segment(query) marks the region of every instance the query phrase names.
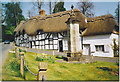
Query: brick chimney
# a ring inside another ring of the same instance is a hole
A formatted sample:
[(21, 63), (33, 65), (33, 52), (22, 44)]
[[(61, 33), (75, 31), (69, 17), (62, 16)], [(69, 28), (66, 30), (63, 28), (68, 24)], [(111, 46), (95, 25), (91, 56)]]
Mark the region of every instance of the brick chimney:
[(41, 9), (40, 14), (41, 15), (45, 16), (45, 10)]

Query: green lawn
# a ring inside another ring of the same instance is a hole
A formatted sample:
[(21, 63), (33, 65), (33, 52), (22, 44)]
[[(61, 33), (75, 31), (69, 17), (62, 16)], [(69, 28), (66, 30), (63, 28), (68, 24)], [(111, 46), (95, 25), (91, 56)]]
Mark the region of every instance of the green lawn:
[[(26, 52), (24, 58), (25, 56), (26, 65), (27, 63), (28, 67), (33, 73), (37, 74), (38, 72), (38, 66), (40, 61), (35, 61), (40, 59), (36, 59), (37, 55), (39, 58), (41, 57), (45, 60), (43, 61), (48, 63), (47, 78), (47, 80), (118, 80), (118, 75), (116, 75), (118, 72), (119, 68), (117, 64), (116, 63), (106, 62), (102, 62), (98, 61), (94, 63), (90, 64), (79, 64), (63, 63), (55, 62), (56, 59), (58, 59), (54, 57), (49, 55), (45, 56), (48, 59), (43, 58), (42, 54), (38, 54), (34, 53)], [(8, 57), (5, 64), (4, 63), (2, 74), (3, 74), (2, 77), (3, 80), (37, 80), (37, 76), (35, 76), (31, 74), (26, 70), (25, 73), (25, 79), (21, 77), (19, 70), (20, 69), (19, 64), (20, 66), (20, 59), (18, 62), (14, 54), (10, 53), (9, 53)]]

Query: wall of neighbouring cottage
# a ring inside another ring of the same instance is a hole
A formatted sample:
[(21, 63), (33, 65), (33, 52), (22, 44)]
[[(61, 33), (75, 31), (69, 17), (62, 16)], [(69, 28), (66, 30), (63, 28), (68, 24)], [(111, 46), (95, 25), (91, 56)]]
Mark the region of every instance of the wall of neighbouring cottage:
[[(109, 34), (105, 35), (102, 35), (88, 36), (83, 37), (83, 54), (85, 55), (89, 55), (88, 52), (90, 52), (90, 56), (92, 54), (94, 56), (109, 57), (114, 57), (113, 50), (111, 45), (113, 45), (113, 38), (115, 38), (118, 42), (118, 35), (114, 34)], [(104, 50), (102, 51), (98, 51), (96, 50), (96, 46), (100, 46), (103, 45), (104, 46)]]

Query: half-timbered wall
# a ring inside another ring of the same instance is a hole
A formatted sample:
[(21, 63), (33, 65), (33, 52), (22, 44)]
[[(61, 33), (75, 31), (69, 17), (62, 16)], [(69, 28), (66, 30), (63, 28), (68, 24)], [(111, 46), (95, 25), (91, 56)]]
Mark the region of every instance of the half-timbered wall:
[(67, 39), (67, 32), (53, 33), (46, 33), (42, 31), (40, 31), (37, 35), (33, 36), (29, 36), (26, 34), (22, 34), (19, 36), (15, 38), (16, 42), (16, 44), (21, 46), (22, 47), (34, 48), (39, 49), (45, 49), (50, 50), (48, 49), (55, 50), (59, 50), (59, 40), (62, 40), (63, 44), (63, 51), (67, 51), (68, 50)]

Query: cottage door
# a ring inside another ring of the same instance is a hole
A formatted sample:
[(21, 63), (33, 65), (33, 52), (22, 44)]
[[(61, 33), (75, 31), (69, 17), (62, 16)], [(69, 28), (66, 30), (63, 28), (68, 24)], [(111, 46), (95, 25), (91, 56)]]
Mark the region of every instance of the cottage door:
[(83, 54), (86, 55), (90, 55), (90, 44), (84, 44), (83, 50)]
[(32, 48), (32, 41), (30, 41), (30, 48)]
[(59, 52), (63, 52), (63, 43), (61, 39), (59, 42)]

